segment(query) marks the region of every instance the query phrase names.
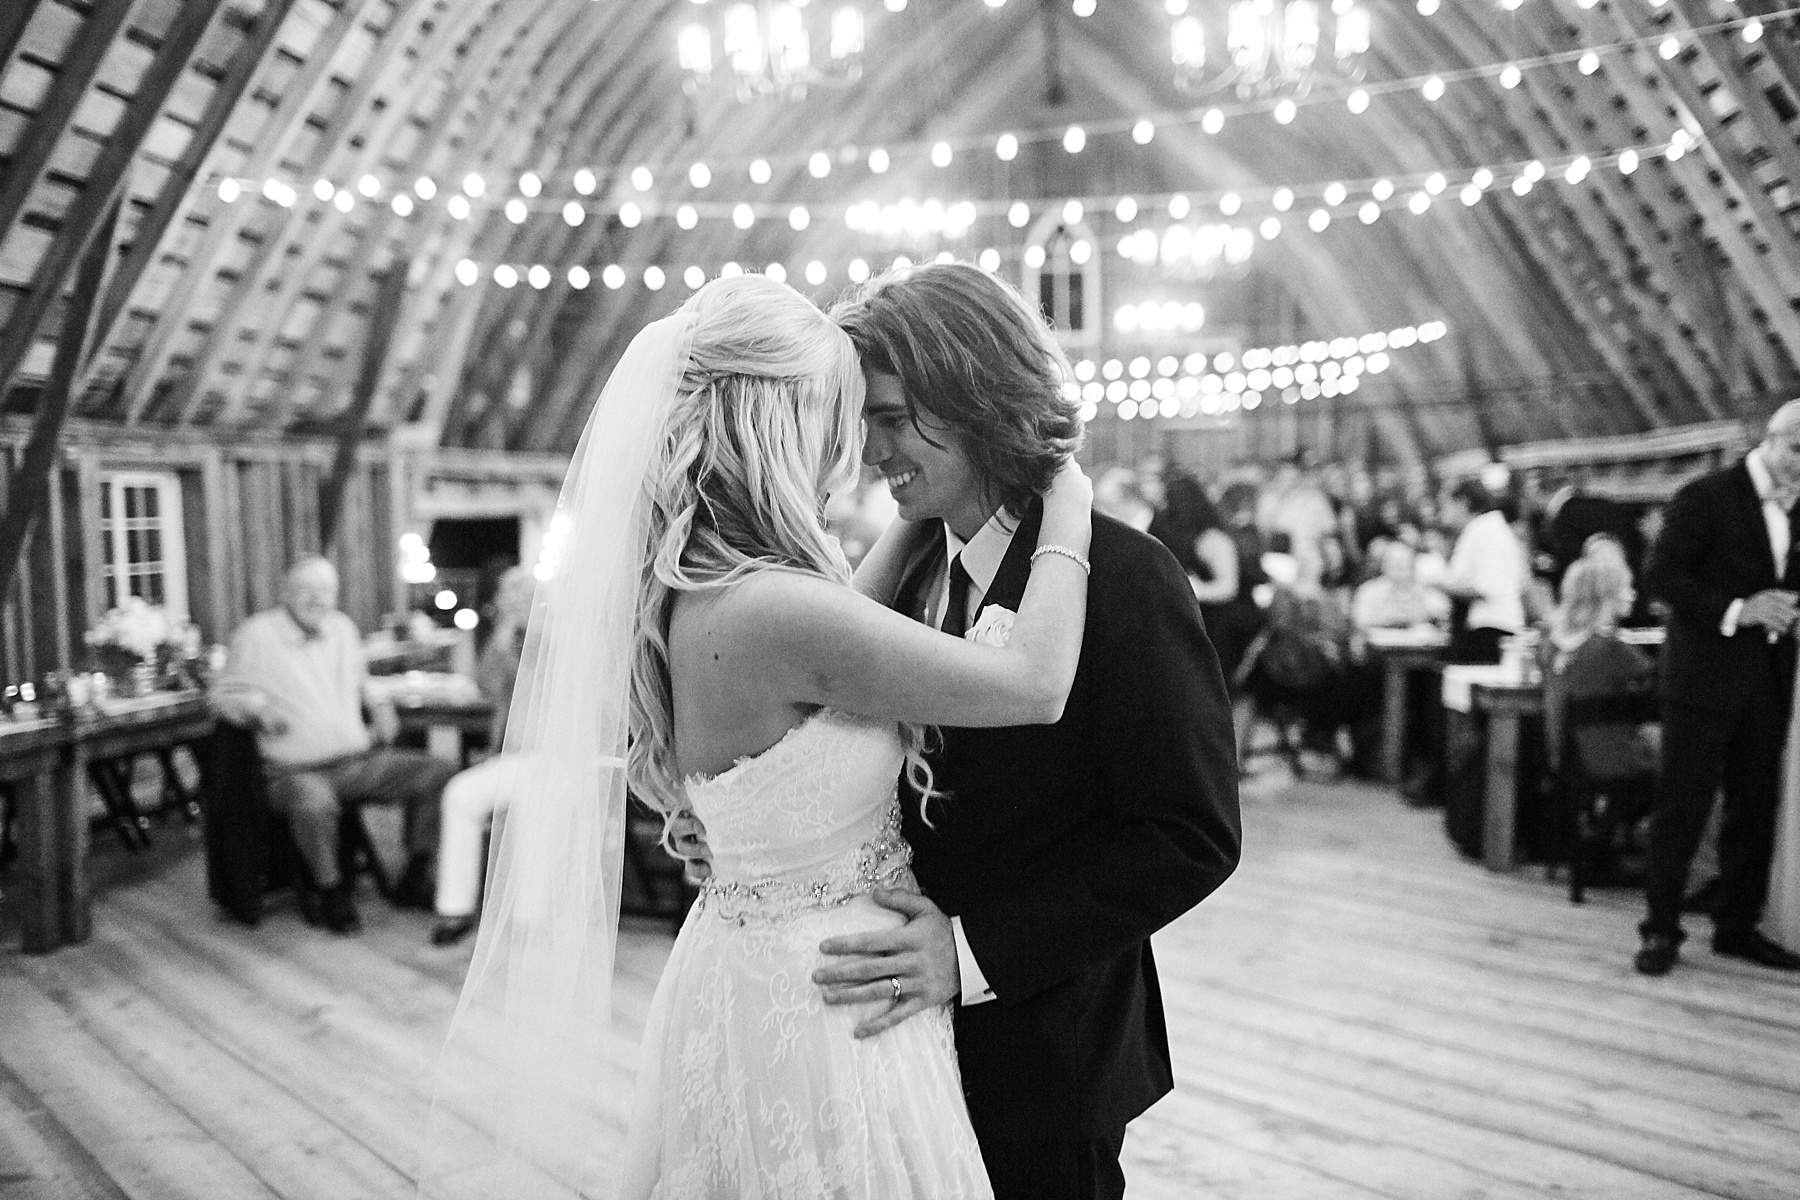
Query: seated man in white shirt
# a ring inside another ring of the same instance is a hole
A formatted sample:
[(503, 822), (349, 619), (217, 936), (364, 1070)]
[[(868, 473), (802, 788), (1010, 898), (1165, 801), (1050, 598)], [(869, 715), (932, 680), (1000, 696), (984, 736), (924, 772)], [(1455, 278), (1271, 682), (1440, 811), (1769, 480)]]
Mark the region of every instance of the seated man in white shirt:
[(1449, 595), (1469, 602), (1465, 627), (1454, 629), (1447, 659), (1460, 663), (1499, 663), (1501, 638), (1521, 631), (1526, 627), (1524, 597), (1529, 581), (1528, 560), (1523, 546), (1491, 494), (1478, 480), (1468, 479), (1457, 484), (1442, 498), (1441, 515), (1446, 526), (1459, 532), (1441, 586)]
[[(398, 717), (387, 699), (366, 693), (367, 668), (355, 623), (337, 609), (339, 578), (330, 561), (311, 556), (294, 563), (285, 580), (282, 606), (250, 617), (235, 631), (224, 671), (213, 689), (212, 702), (223, 718), (256, 730), (267, 777), (269, 805), (287, 819), (312, 881), (303, 893), (303, 913), (310, 922), (347, 934), (360, 927), (351, 880), (339, 877), (339, 827), (345, 805), (398, 804), (404, 809), (409, 864), (399, 886), (397, 900), (409, 906), (431, 905), (430, 877), (438, 833), (439, 795), (457, 766), (422, 753), (388, 747), (398, 730)], [(373, 715), (374, 738), (361, 717), (365, 702)]]

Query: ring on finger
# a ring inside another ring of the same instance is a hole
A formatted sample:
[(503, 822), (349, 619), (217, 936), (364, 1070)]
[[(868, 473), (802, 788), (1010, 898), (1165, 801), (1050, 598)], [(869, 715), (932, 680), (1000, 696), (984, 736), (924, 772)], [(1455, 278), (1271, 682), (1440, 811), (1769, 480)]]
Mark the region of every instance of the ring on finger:
[(897, 1003), (903, 999), (903, 990), (901, 980), (896, 976), (890, 976), (887, 981), (892, 989), (892, 1001)]

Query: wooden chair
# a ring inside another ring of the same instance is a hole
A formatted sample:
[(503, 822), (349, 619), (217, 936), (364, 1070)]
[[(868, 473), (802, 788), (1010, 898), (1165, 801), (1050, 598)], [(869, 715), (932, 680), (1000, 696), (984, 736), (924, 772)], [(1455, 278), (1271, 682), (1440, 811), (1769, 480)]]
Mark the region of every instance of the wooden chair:
[[(197, 748), (201, 771), (200, 797), (206, 849), (209, 896), (229, 913), (252, 927), (260, 922), (265, 892), (309, 882), (305, 865), (285, 821), (269, 809), (261, 758), (254, 732), (221, 719), (212, 735)], [(345, 808), (339, 835), (340, 870), (350, 880), (359, 869), (368, 869), (383, 897), (392, 898), (393, 887), (355, 807)]]
[(1598, 774), (1584, 759), (1577, 734), (1583, 730), (1612, 725), (1640, 725), (1660, 719), (1660, 697), (1653, 691), (1568, 699), (1561, 738), (1557, 783), (1563, 799), (1563, 858), (1569, 873), (1570, 903), (1584, 903), (1586, 887), (1595, 882), (1601, 868), (1611, 865), (1621, 830), (1629, 830), (1651, 808), (1657, 776), (1651, 765), (1623, 774)]

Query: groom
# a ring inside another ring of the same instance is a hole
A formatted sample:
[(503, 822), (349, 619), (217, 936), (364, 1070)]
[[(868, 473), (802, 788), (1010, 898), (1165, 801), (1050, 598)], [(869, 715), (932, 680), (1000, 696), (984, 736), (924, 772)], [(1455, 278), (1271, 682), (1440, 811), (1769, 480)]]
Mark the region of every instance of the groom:
[[(998, 1200), (1086, 1200), (1124, 1195), (1119, 1156), (1126, 1124), (1174, 1086), (1151, 935), (1217, 889), (1238, 863), (1240, 834), (1231, 706), (1187, 578), (1162, 545), (1112, 519), (1095, 515), (1084, 649), (1062, 720), (1053, 726), (942, 730), (943, 745), (931, 758), (939, 791), (927, 822), (910, 796), (903, 823), (924, 894), (878, 891), (877, 900), (909, 918), (898, 930), (827, 940), (826, 965), (814, 976), (831, 1004), (902, 998), (858, 1032), (868, 1036), (933, 1006), (956, 1000), (955, 1028), (964, 1090)], [(903, 576), (894, 606), (944, 630), (979, 639), (1001, 638), (1026, 586), (1046, 486), (1081, 434), (1075, 403), (1063, 393), (1066, 364), (1048, 329), (1017, 293), (977, 267), (946, 263), (880, 276), (833, 313), (856, 343), (868, 382), (865, 461), (883, 473), (904, 518), (933, 521), (933, 534)]]

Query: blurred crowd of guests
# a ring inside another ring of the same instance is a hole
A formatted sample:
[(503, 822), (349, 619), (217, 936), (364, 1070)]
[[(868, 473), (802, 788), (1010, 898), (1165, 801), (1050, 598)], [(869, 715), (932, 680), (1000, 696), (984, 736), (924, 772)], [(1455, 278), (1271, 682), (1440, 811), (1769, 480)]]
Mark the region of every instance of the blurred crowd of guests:
[[(1535, 632), (1540, 662), (1562, 684), (1570, 671), (1579, 691), (1590, 668), (1608, 676), (1650, 669), (1648, 661), (1612, 636), (1621, 625), (1657, 623), (1632, 585), (1658, 518), (1656, 511), (1581, 494), (1571, 486), (1547, 493), (1520, 487), (1501, 468), (1441, 486), (1388, 469), (1368, 470), (1358, 464), (1311, 464), (1301, 455), (1268, 468), (1244, 465), (1205, 481), (1163, 457), (1095, 471), (1095, 507), (1162, 540), (1188, 573), (1226, 675), (1246, 719), (1253, 708), (1294, 718), (1308, 752), (1354, 773), (1373, 775), (1378, 768), (1381, 675), (1367, 648), (1370, 630), (1436, 628), (1449, 637), (1449, 662), (1498, 663), (1505, 639)], [(1421, 709), (1435, 706), (1436, 697), (1422, 694), (1414, 700)]]

